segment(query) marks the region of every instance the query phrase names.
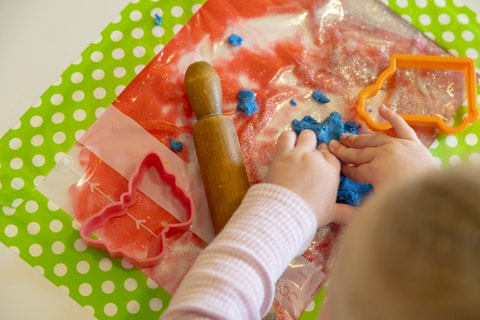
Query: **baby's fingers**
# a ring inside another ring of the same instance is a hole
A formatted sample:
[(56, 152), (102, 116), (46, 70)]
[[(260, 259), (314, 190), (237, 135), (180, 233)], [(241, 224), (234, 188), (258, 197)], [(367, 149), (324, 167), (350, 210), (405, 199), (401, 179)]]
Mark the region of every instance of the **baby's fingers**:
[(285, 154), (289, 152), (294, 149), (297, 137), (296, 136), (295, 132), (291, 131), (286, 131), (288, 132), (283, 132), (279, 137), (277, 141), (275, 153), (275, 156)]
[(368, 183), (373, 184), (372, 169), (369, 165), (361, 165), (357, 166), (353, 165), (345, 164), (342, 167), (341, 172), (348, 178), (362, 184), (366, 184)]
[(331, 153), (337, 157), (337, 158), (345, 163), (353, 164), (357, 165), (370, 162), (374, 159), (375, 155), (371, 148), (360, 149), (354, 148), (356, 147), (350, 148), (345, 146), (338, 141), (332, 140), (328, 146)]
[(383, 105), (379, 108), (379, 112), (381, 116), (391, 124), (398, 138), (417, 141), (418, 138), (415, 132), (402, 117), (391, 109)]

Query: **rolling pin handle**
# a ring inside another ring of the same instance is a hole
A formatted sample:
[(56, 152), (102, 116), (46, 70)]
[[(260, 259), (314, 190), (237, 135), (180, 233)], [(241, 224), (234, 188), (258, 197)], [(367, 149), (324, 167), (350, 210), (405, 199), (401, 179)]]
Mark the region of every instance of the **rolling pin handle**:
[(188, 99), (195, 114), (198, 120), (213, 116), (223, 115), (223, 99), (220, 79), (215, 69), (208, 63), (204, 61), (199, 61), (190, 65), (187, 69), (185, 76), (185, 86)]

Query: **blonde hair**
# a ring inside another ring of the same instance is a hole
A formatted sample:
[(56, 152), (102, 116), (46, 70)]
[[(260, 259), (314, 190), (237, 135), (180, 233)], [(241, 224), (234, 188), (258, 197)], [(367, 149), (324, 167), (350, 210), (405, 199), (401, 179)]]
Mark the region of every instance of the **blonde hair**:
[[(345, 300), (345, 308), (352, 308), (352, 319), (480, 319), (480, 167), (466, 166), (433, 172), (401, 184), (373, 197), (360, 212), (358, 217), (347, 230), (344, 244), (340, 251), (337, 266), (342, 270), (339, 274), (343, 279), (342, 293)], [(348, 262), (349, 266), (341, 265), (342, 261)], [(352, 268), (359, 268), (353, 275)]]

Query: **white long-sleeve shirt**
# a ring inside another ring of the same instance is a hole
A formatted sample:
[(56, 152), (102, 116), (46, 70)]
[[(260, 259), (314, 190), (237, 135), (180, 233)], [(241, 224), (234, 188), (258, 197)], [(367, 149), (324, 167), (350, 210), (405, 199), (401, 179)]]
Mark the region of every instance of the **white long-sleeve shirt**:
[(202, 252), (182, 282), (161, 319), (260, 319), (271, 307), (275, 292), (274, 287), (276, 282), (291, 261), (305, 250), (314, 237), (317, 225), (314, 213), (308, 204), (293, 192), (285, 188), (271, 184), (261, 183), (251, 187), (240, 206), (231, 219), (214, 241)]

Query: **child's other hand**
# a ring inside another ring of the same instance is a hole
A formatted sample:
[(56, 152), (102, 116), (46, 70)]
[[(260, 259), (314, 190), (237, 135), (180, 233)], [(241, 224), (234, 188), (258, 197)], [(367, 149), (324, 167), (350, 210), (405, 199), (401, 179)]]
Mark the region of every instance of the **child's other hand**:
[(330, 151), (343, 162), (342, 171), (344, 175), (360, 183), (369, 183), (373, 185), (375, 189), (383, 185), (397, 180), (406, 176), (410, 176), (428, 169), (438, 167), (433, 157), (427, 148), (421, 143), (413, 129), (397, 114), (392, 110), (383, 106), (379, 110), (381, 116), (386, 120), (390, 122), (397, 136), (396, 138), (383, 134), (379, 134), (343, 135), (340, 141), (331, 141), (329, 145)]
[(320, 227), (329, 223), (333, 218), (335, 211), (335, 204), (337, 191), (339, 183), (340, 167), (338, 159), (330, 152), (325, 144), (320, 145), (316, 147), (317, 140), (314, 132), (310, 130), (303, 130), (297, 138), (295, 133), (291, 131), (286, 132), (281, 135), (278, 140), (276, 150), (269, 171), (264, 182), (275, 184), (289, 189), (297, 194), (309, 204), (315, 213), (318, 223)]

